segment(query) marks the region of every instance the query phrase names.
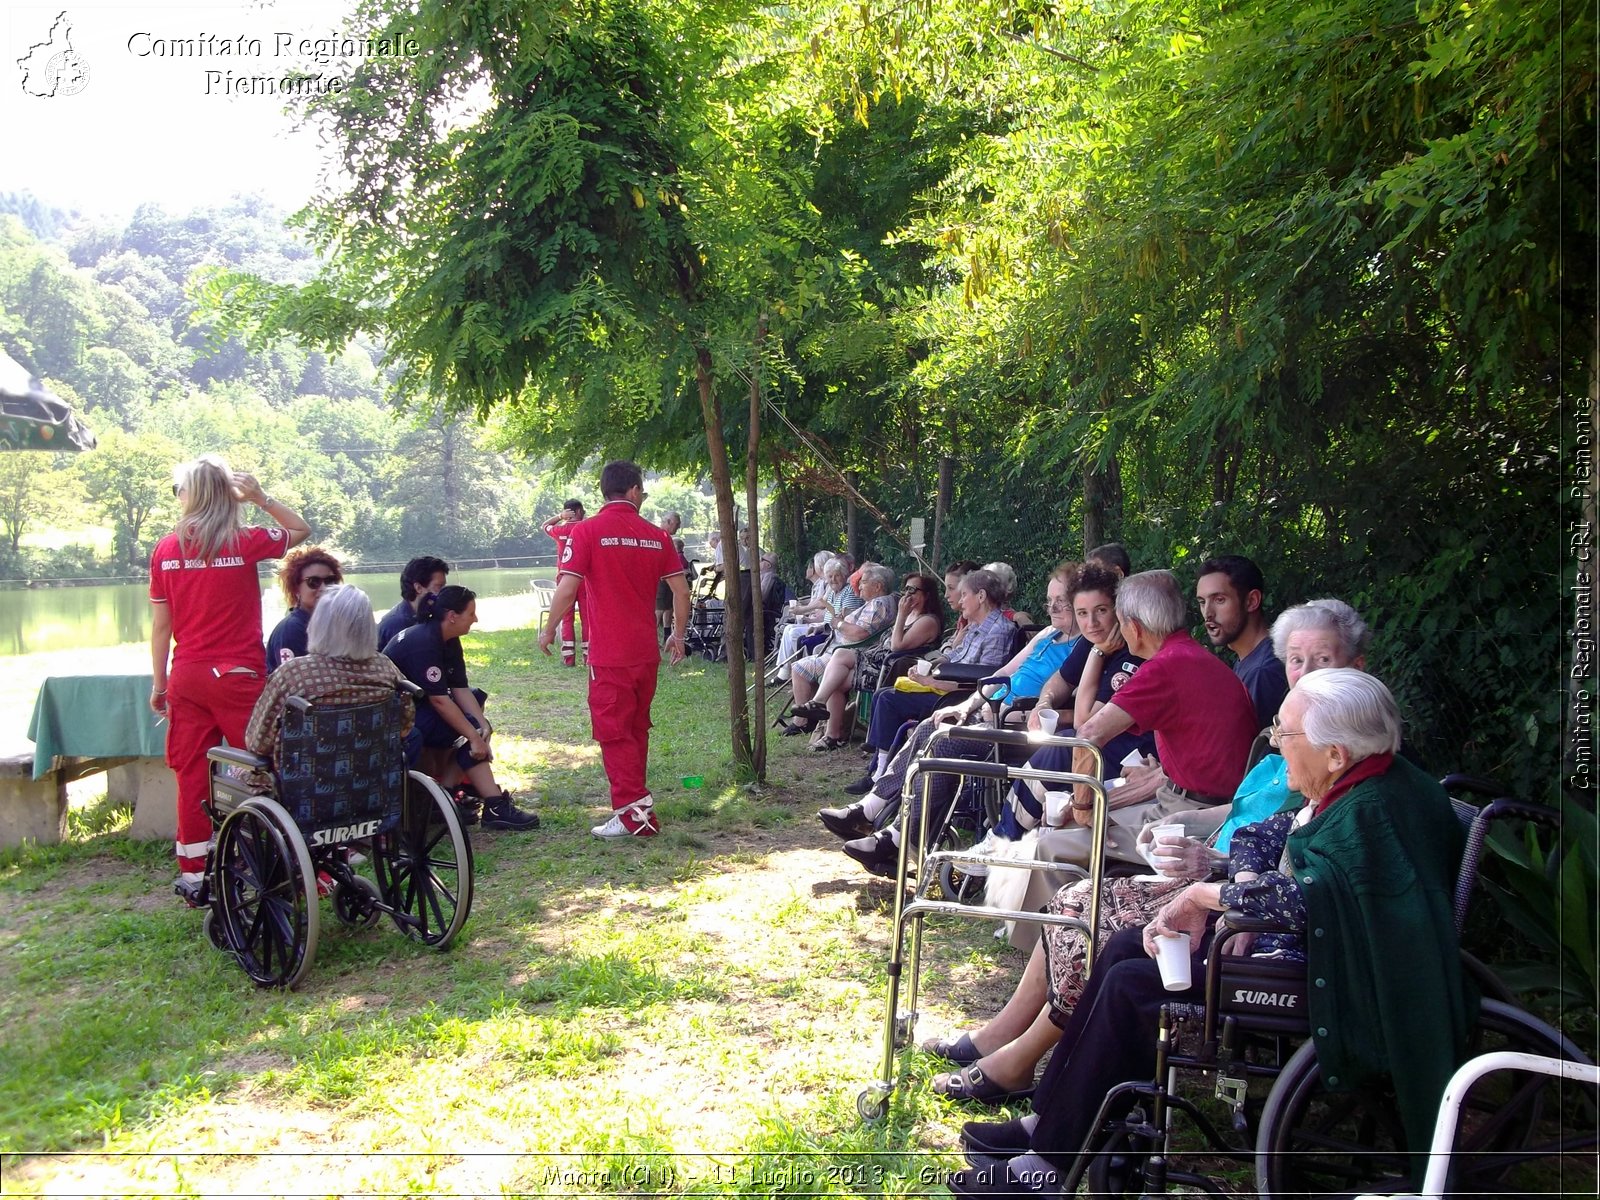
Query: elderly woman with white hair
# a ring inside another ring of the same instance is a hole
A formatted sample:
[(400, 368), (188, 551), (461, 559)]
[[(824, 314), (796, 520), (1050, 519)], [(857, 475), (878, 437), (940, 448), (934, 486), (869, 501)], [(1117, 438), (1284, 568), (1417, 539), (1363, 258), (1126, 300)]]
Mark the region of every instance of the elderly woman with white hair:
[[(245, 734), (245, 748), (267, 759), (275, 758), (280, 734), (279, 719), (285, 701), (293, 695), (320, 704), (353, 705), (377, 703), (392, 694), (404, 677), (393, 661), (378, 651), (371, 601), (358, 587), (336, 583), (325, 588), (307, 626), (307, 655), (287, 660), (270, 676), (251, 716)], [(413, 709), (408, 704), (401, 734), (409, 733), (413, 723)]]
[(1401, 723), (1394, 699), (1382, 684), (1358, 669), (1318, 671), (1301, 680), (1282, 705), (1273, 733), (1287, 765), (1290, 786), (1306, 798), (1304, 807), (1238, 831), (1233, 838), (1228, 882), (1196, 882), (1168, 901), (1144, 931), (1124, 930), (1109, 940), (1034, 1094), (1034, 1114), (1020, 1120), (965, 1125), (961, 1138), (969, 1151), (1007, 1160), (1005, 1173), (962, 1171), (948, 1184), (954, 1195), (1051, 1194), (1092, 1130), (1100, 1099), (1116, 1084), (1152, 1075), (1160, 1010), (1167, 1002), (1203, 999), (1204, 961), (1194, 963), (1196, 985), (1186, 993), (1166, 991), (1153, 958), (1158, 937), (1184, 936), (1193, 955), (1204, 955), (1217, 912), (1230, 909), (1275, 922), (1289, 933), (1230, 941), (1229, 950), (1304, 959), (1308, 969), (1307, 1012), (1324, 1084), (1335, 1093), (1386, 1075), (1392, 1078), (1409, 1145), (1426, 1147), (1442, 1093), (1475, 1016), (1476, 999), (1462, 972), (1451, 900), (1465, 833), (1440, 785), (1400, 757)]

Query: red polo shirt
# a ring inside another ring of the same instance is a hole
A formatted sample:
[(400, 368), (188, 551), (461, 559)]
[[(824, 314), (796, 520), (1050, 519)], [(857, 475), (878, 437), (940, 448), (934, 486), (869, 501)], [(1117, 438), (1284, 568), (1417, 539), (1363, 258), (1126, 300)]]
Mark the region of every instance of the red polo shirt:
[(265, 659), (262, 643), (261, 590), (255, 563), (283, 555), (286, 545), (285, 531), (280, 527), (242, 527), (233, 543), (211, 562), (183, 557), (177, 535), (171, 532), (158, 542), (152, 553), (150, 569), (150, 600), (169, 605), (174, 642), (173, 663), (202, 662), (250, 667), (264, 673)]
[(1211, 652), (1198, 645), (1186, 630), (1169, 634), (1157, 652), (1116, 693), (1110, 702), (1134, 719), (1133, 733), (1154, 730), (1161, 767), (1173, 784), (1213, 797), (1232, 797), (1240, 782), (1257, 729), (1255, 710), (1248, 692), (1232, 670)]
[(617, 500), (606, 503), (592, 516), (572, 527), (561, 561), (561, 575), (574, 575), (583, 581), (584, 625), (589, 647), (587, 662), (598, 667), (637, 666), (659, 662), (660, 653), (654, 616), (656, 587), (660, 580), (684, 572), (669, 535), (643, 519), (629, 501)]

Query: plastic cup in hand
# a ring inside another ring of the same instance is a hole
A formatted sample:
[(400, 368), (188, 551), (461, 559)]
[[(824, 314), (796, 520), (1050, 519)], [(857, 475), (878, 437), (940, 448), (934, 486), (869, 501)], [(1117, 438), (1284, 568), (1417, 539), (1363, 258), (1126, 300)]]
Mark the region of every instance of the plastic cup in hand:
[(1072, 795), (1071, 791), (1045, 791), (1044, 798), (1045, 822), (1052, 827), (1062, 827), (1069, 824)]
[(1152, 827), (1150, 841), (1146, 855), (1147, 859), (1156, 870), (1161, 871), (1164, 863), (1176, 865), (1179, 861), (1178, 857), (1168, 855), (1161, 845), (1161, 840), (1165, 837), (1180, 839), (1186, 834), (1182, 823), (1166, 823)]
[(1040, 731), (1046, 736), (1054, 736), (1060, 719), (1058, 712), (1052, 708), (1042, 708), (1037, 711)]
[(1191, 987), (1191, 973), (1190, 944), (1188, 936), (1184, 934), (1155, 935), (1156, 957), (1163, 985), (1167, 991), (1185, 991)]
[(931, 676), (935, 665), (933, 660), (925, 658), (917, 661), (916, 666), (916, 670), (921, 674), (925, 676)]

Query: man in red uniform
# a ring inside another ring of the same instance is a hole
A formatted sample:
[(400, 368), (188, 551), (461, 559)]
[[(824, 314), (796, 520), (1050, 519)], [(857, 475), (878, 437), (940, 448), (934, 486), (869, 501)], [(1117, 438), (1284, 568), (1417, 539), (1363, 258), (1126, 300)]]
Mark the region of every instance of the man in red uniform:
[[(574, 526), (585, 518), (585, 510), (582, 502), (574, 498), (566, 501), (560, 515), (544, 523), (544, 531), (556, 542), (558, 566), (565, 561), (567, 546)], [(576, 666), (575, 614), (578, 608), (575, 604), (573, 610), (567, 613), (561, 626), (563, 666)], [(587, 638), (588, 630), (586, 620), (584, 652), (586, 660), (588, 652)]]
[(608, 821), (592, 828), (594, 836), (609, 838), (654, 836), (660, 829), (646, 781), (650, 716), (660, 658), (653, 613), (657, 581), (666, 580), (674, 595), (674, 627), (666, 645), (673, 665), (684, 658), (684, 634), (689, 612), (689, 592), (683, 568), (669, 536), (637, 513), (645, 497), (641, 469), (631, 462), (619, 461), (605, 465), (599, 479), (605, 504), (594, 516), (572, 527), (561, 559), (559, 581), (538, 645), (549, 656), (560, 623), (583, 586), (589, 674), (589, 701), (593, 737), (600, 745), (603, 765), (610, 785), (613, 814)]

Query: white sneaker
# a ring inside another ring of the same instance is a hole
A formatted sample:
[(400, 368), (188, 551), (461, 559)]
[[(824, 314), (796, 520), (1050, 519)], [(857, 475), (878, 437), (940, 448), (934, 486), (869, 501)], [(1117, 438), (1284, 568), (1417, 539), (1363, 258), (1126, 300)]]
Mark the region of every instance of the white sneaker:
[(609, 820), (591, 828), (591, 834), (602, 839), (616, 839), (628, 837), (653, 837), (660, 832), (659, 822), (653, 811), (653, 797), (647, 796), (633, 804), (614, 812)]

